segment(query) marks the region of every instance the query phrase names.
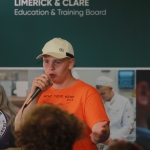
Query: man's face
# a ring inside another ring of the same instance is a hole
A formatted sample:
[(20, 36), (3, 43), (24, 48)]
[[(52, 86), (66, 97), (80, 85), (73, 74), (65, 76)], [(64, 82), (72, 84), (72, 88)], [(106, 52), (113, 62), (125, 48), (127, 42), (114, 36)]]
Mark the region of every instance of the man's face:
[(97, 89), (103, 101), (110, 101), (111, 100), (111, 96), (112, 88), (110, 87), (102, 87), (98, 89)]
[(67, 58), (69, 57), (61, 59), (60, 59), (47, 55), (46, 54), (43, 58), (43, 65), (45, 72), (50, 78), (50, 79), (53, 83), (57, 83), (60, 84), (64, 82), (70, 74), (74, 64), (74, 58)]

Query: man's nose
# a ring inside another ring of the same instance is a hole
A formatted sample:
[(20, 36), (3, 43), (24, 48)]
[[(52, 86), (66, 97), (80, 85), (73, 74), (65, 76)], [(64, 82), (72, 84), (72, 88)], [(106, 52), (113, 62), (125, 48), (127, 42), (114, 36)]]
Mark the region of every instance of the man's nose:
[(48, 67), (50, 70), (54, 70), (54, 66), (53, 62), (50, 62)]

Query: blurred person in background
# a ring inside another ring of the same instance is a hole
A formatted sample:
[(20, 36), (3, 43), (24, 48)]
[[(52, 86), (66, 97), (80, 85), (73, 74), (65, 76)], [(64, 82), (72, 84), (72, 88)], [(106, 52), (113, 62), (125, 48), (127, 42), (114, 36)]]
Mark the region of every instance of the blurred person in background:
[(146, 150), (150, 150), (150, 70), (137, 70), (136, 73), (136, 120), (137, 124), (136, 131), (136, 142), (146, 149)]
[(21, 147), (25, 150), (72, 150), (73, 148), (73, 144), (78, 140), (83, 138), (84, 141), (84, 137), (83, 133), (86, 127), (84, 123), (79, 120), (76, 116), (67, 112), (67, 111), (60, 108), (54, 105), (42, 104), (44, 105), (38, 105), (35, 107), (33, 109), (26, 117), (24, 122), (19, 130), (15, 131), (16, 141), (16, 145)]
[(122, 140), (126, 140), (127, 137), (133, 129), (134, 118), (133, 117), (133, 112), (131, 104), (129, 100), (125, 97), (120, 95), (113, 90), (113, 80), (110, 78), (105, 76), (101, 76), (96, 79), (96, 88), (98, 91), (103, 101), (105, 108), (107, 114), (110, 120), (110, 136), (108, 142), (103, 144), (107, 144), (113, 140), (119, 139)]
[(0, 84), (0, 149), (4, 149), (10, 147), (15, 147), (14, 141), (15, 143), (15, 139), (13, 135), (14, 127), (14, 123), (15, 117), (17, 113), (17, 110), (13, 104), (9, 101), (5, 91), (3, 87)]

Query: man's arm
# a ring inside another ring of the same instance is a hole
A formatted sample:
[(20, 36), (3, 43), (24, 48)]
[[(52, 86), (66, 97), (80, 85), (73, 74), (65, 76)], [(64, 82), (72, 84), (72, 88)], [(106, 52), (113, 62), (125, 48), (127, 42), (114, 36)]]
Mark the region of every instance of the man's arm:
[(95, 124), (92, 128), (92, 133), (90, 135), (92, 142), (96, 144), (105, 142), (109, 137), (110, 133), (110, 131), (109, 126), (107, 121), (103, 121), (105, 122), (99, 122)]
[(37, 87), (41, 89), (42, 91), (47, 89), (48, 87), (52, 85), (49, 78), (46, 74), (44, 74), (38, 77), (34, 78), (31, 89), (31, 91), (27, 97), (25, 102), (21, 109), (19, 111), (17, 115), (16, 114), (15, 123), (15, 130), (18, 130), (23, 122), (25, 118), (25, 117), (29, 112), (37, 103), (38, 99), (40, 96), (40, 94), (36, 96), (37, 97), (33, 100), (31, 102), (24, 110), (24, 106), (28, 100), (29, 100), (31, 96), (35, 91)]
[(15, 120), (15, 130), (18, 130), (23, 122), (25, 118), (25, 117), (30, 110), (32, 110), (32, 109), (37, 103), (37, 98), (35, 98), (24, 110), (24, 105), (25, 105), (27, 100), (30, 98), (31, 94), (30, 92), (26, 99), (23, 105), (17, 114)]

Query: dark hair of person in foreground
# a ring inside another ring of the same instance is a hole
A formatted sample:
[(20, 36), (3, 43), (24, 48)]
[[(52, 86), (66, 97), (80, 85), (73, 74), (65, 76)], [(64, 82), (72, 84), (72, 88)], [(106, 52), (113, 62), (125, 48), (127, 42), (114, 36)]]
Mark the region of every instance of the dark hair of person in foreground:
[(42, 105), (36, 106), (28, 116), (18, 131), (15, 131), (16, 141), (16, 145), (20, 147), (23, 147), (23, 150), (72, 150), (73, 144), (79, 139), (83, 138), (83, 130), (85, 129), (85, 125), (74, 115), (70, 114), (66, 111), (59, 108), (53, 105), (48, 105), (44, 104)]
[(144, 150), (141, 146), (135, 143), (133, 143), (126, 141), (117, 141), (117, 140), (113, 142), (109, 145), (107, 150)]

